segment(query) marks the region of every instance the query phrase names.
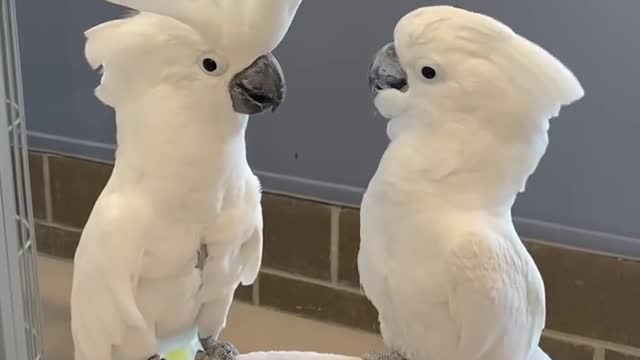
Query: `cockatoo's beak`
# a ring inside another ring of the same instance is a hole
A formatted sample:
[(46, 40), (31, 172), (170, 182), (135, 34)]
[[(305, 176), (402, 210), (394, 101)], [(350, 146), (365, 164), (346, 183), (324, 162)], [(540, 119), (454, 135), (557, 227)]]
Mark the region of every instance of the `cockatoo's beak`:
[(248, 67), (234, 76), (230, 82), (229, 89), (234, 111), (238, 113), (247, 115), (258, 114), (270, 109), (274, 111), (278, 108), (283, 101), (286, 93), (286, 84), (282, 70), (276, 58), (271, 53), (260, 57), (256, 60)]
[(386, 45), (378, 51), (369, 69), (369, 84), (372, 91), (376, 94), (381, 90), (394, 89), (405, 92), (408, 86), (407, 79), (407, 75), (400, 63), (395, 47), (394, 42)]

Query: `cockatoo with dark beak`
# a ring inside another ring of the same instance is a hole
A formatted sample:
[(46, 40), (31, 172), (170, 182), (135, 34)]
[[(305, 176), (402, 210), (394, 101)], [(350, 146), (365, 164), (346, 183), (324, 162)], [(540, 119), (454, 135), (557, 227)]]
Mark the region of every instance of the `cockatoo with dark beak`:
[(512, 225), (511, 208), (518, 193), (524, 190), (527, 179), (535, 170), (547, 147), (549, 119), (558, 115), (561, 108), (580, 99), (584, 93), (580, 83), (568, 68), (541, 47), (518, 35), (505, 25), (487, 16), (448, 6), (434, 6), (415, 10), (402, 18), (395, 29), (395, 41), (379, 51), (370, 69), (370, 81), (377, 109), (387, 118), (390, 143), (364, 196), (361, 211), (361, 247), (358, 260), (361, 283), (366, 294), (378, 310), (382, 334), (388, 346), (400, 356), (410, 360), (543, 360), (549, 357), (537, 346), (545, 324), (545, 295), (543, 279)]
[(96, 203), (85, 228), (76, 254), (71, 304), (75, 360), (148, 360), (190, 348), (189, 358), (208, 359), (218, 357), (220, 349), (216, 341), (224, 326), (236, 287), (240, 284), (251, 284), (259, 273), (262, 253), (262, 220), (260, 183), (246, 162), (245, 131), (248, 115), (276, 109), (284, 99), (286, 87), (281, 68), (271, 53), (284, 37), (302, 0), (109, 0), (114, 3), (139, 11), (138, 15), (101, 24), (87, 31), (86, 56), (91, 66), (102, 69), (102, 78), (95, 95), (116, 112), (118, 149), (112, 176)]

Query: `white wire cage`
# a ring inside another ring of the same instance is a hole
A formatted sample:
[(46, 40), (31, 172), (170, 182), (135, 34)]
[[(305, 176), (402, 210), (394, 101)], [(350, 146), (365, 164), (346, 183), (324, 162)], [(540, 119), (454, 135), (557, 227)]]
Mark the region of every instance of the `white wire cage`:
[(0, 131), (0, 360), (43, 360), (41, 319), (42, 315), (38, 288), (37, 255), (31, 197), (23, 97), (16, 18), (15, 0), (0, 0), (0, 48), (2, 52), (0, 58), (0, 124), (6, 124), (6, 131)]

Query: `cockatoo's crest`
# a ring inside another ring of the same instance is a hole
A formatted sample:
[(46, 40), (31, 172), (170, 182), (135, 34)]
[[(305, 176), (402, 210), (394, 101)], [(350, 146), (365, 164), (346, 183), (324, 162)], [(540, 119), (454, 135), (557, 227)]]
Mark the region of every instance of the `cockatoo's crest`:
[[(476, 94), (484, 87), (484, 92), (489, 94), (503, 92), (520, 98), (519, 104), (529, 104), (535, 113), (546, 119), (557, 115), (561, 106), (568, 105), (583, 97), (584, 91), (581, 85), (572, 72), (551, 54), (536, 44), (515, 33), (506, 25), (488, 16), (449, 6), (433, 6), (416, 10), (403, 17), (395, 29), (395, 41), (399, 58), (405, 67), (426, 65), (419, 62), (431, 61), (440, 66), (444, 80), (458, 84), (459, 90), (470, 89)], [(467, 76), (466, 70), (474, 73), (473, 77)], [(411, 84), (411, 71), (408, 71)]]
[[(248, 55), (255, 57), (268, 53), (274, 50), (282, 40), (292, 21), (302, 0), (151, 0), (108, 0), (109, 2), (141, 11), (155, 13), (173, 18), (188, 25), (197, 31), (213, 47), (223, 47), (222, 52), (229, 48), (240, 49)], [(221, 26), (228, 23), (232, 26)]]

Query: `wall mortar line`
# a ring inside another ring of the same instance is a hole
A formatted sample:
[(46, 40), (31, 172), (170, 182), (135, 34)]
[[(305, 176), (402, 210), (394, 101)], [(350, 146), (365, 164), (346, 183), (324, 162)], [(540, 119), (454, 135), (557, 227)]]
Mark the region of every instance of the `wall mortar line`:
[(80, 233), (84, 230), (82, 228), (78, 228), (58, 223), (54, 222), (46, 221), (44, 221), (36, 219), (35, 222), (36, 225), (46, 226), (53, 227), (58, 229), (67, 231), (72, 232)]
[(635, 348), (631, 346), (624, 345), (602, 340), (588, 338), (577, 335), (569, 334), (553, 330), (544, 330), (544, 336), (557, 340), (577, 345), (584, 345), (593, 347), (597, 349), (609, 350), (617, 352), (622, 354), (636, 356), (640, 356), (640, 348)]
[(258, 276), (252, 287), (252, 304), (256, 306), (260, 306), (260, 293), (259, 289), (260, 285), (260, 276)]
[(45, 154), (42, 154), (42, 164), (44, 193), (45, 211), (45, 217), (48, 222), (53, 223), (53, 213), (52, 194), (50, 174), (50, 170), (49, 155)]
[(317, 279), (295, 274), (290, 273), (282, 271), (263, 267), (261, 272), (268, 275), (272, 275), (280, 277), (291, 280), (294, 280), (302, 282), (325, 287), (346, 292), (356, 295), (364, 296), (364, 295), (360, 290), (355, 288), (349, 287), (339, 284), (335, 284), (328, 281), (322, 280)]
[(341, 209), (337, 207), (331, 207), (331, 219), (330, 224), (331, 228), (330, 237), (330, 268), (331, 282), (334, 284), (338, 284), (339, 280), (339, 260), (340, 224), (340, 217)]

